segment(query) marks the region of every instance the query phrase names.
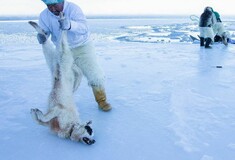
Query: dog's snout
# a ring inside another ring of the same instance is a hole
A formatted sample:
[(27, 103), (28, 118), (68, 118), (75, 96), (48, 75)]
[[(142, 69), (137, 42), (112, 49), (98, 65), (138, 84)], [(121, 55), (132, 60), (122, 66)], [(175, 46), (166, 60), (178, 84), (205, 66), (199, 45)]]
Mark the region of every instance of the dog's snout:
[(89, 144), (87, 145), (91, 145), (95, 143), (96, 141), (94, 139), (90, 139), (86, 137), (83, 137), (82, 139), (84, 143)]

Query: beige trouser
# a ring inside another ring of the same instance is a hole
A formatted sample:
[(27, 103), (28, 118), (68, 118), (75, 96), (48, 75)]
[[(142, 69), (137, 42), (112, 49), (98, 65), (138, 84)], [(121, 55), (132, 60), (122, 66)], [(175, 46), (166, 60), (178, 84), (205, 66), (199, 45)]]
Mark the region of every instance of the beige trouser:
[(104, 84), (104, 80), (105, 78), (104, 73), (101, 68), (98, 62), (93, 44), (92, 42), (89, 42), (84, 45), (80, 46), (76, 48), (71, 49), (71, 51), (72, 51), (75, 63), (81, 70), (83, 74), (87, 79), (90, 86), (95, 86), (103, 88)]
[(88, 80), (88, 84), (92, 87), (93, 93), (95, 97), (95, 99), (98, 104), (99, 108), (103, 110), (103, 111), (107, 111), (111, 110), (112, 107), (111, 106), (106, 100), (106, 95), (104, 85), (104, 74), (98, 63), (93, 44), (92, 42), (89, 42), (84, 45), (70, 50), (72, 51), (75, 63), (81, 70), (83, 74), (87, 79)]

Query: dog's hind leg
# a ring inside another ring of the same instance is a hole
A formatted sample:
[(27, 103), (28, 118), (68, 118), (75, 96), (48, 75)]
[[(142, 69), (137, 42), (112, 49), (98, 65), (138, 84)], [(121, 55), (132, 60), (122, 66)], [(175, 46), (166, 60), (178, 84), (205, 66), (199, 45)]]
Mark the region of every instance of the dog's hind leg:
[[(48, 66), (52, 74), (53, 74), (54, 70), (55, 70), (57, 58), (56, 57), (56, 48), (48, 38), (47, 39), (46, 41), (43, 45), (42, 43), (42, 47), (44, 55), (45, 58)], [(49, 37), (48, 36), (44, 30), (35, 22), (31, 21), (27, 22), (33, 27), (34, 27), (37, 32), (38, 33), (44, 35), (45, 37)]]
[(56, 65), (58, 60), (57, 58), (56, 51), (57, 53), (56, 48), (52, 43), (52, 42), (47, 40), (47, 42), (46, 43), (42, 45), (43, 53), (47, 64), (52, 74), (53, 74), (56, 69)]

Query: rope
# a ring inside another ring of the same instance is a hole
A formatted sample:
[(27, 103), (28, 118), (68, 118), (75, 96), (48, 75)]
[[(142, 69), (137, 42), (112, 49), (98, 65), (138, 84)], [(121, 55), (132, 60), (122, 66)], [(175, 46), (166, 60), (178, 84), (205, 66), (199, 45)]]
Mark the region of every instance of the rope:
[(190, 15), (190, 18), (192, 21), (199, 22), (199, 17), (195, 15)]

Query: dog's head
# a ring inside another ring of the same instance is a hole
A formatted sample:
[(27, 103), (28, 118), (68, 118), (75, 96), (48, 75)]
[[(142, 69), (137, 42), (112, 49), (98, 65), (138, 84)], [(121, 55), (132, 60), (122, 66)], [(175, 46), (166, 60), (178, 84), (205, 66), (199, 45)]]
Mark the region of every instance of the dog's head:
[(80, 141), (86, 144), (91, 145), (95, 143), (95, 141), (92, 137), (94, 136), (93, 128), (92, 130), (91, 124), (92, 122), (90, 121), (85, 124), (81, 124), (77, 123), (73, 126), (70, 138), (75, 141)]

